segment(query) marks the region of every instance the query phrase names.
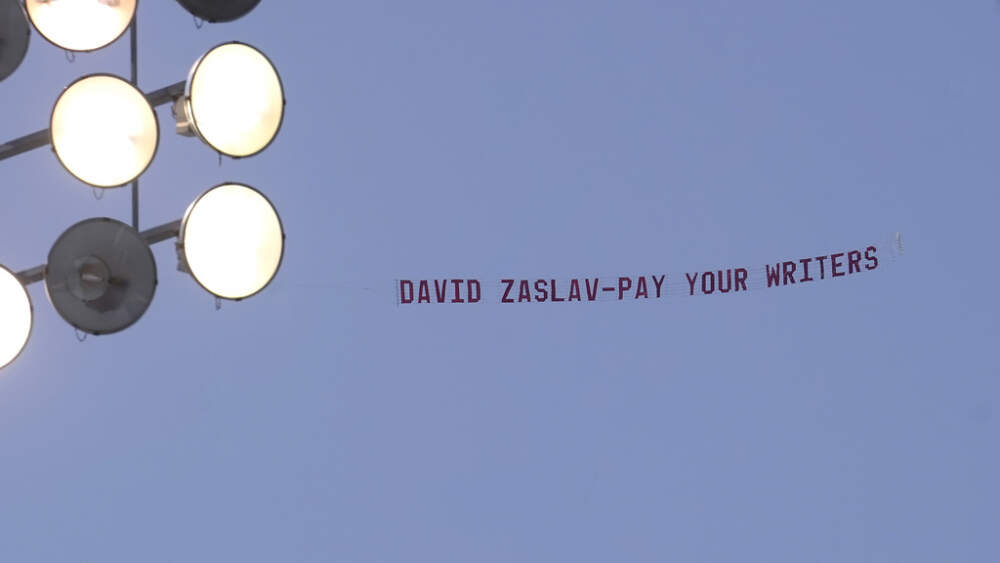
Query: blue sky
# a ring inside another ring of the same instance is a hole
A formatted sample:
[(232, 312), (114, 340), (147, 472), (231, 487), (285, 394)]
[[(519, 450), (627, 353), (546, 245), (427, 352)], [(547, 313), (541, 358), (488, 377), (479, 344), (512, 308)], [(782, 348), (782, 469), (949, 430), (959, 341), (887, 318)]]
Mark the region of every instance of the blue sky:
[[(994, 229), (1000, 12), (994, 3), (629, 1), (284, 3), (267, 0), (243, 20), (200, 28), (175, 2), (142, 2), (139, 11), (140, 87), (149, 91), (183, 79), (198, 55), (234, 38), (258, 46), (278, 65), (289, 103), (276, 143), (253, 159), (222, 161), (199, 141), (174, 135), (168, 106), (157, 109), (162, 134), (157, 157), (142, 178), (141, 224), (147, 227), (178, 219), (197, 194), (225, 180), (246, 182), (264, 191), (280, 211), (288, 237), (284, 264), (273, 284), (255, 298), (214, 309), (213, 299), (179, 271), (170, 242), (154, 246), (161, 283), (146, 315), (126, 332), (79, 342), (34, 284), (35, 328), (24, 354), (0, 374), (0, 555), (3, 561), (820, 561), (991, 561), (998, 554), (997, 413)], [(749, 267), (862, 247), (902, 232), (907, 252), (898, 262), (872, 273), (777, 289), (649, 302), (397, 307), (393, 283), (398, 278), (479, 278), (490, 297), (497, 280), (660, 274)], [(98, 201), (43, 148), (4, 162), (0, 262), (16, 271), (39, 265), (62, 230), (88, 216), (130, 217), (129, 190), (114, 190)], [(0, 88), (0, 140), (43, 129), (60, 89), (87, 72), (129, 73), (127, 39), (71, 62), (34, 32), (27, 60)]]

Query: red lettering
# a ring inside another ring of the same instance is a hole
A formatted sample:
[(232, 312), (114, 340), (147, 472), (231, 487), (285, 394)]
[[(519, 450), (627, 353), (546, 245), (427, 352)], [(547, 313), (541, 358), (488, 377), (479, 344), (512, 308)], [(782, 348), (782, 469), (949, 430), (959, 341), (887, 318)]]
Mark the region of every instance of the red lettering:
[(694, 286), (696, 281), (698, 277), (698, 273), (696, 272), (693, 277), (689, 273), (684, 273), (689, 283), (689, 291), (690, 291), (689, 295), (693, 296), (694, 292)]
[(594, 278), (592, 287), (589, 279), (585, 279), (586, 288), (587, 296), (589, 301), (594, 301), (597, 295), (599, 284), (598, 285), (599, 278)]
[(574, 301), (574, 297), (576, 301), (581, 301), (581, 295), (580, 291), (579, 280), (575, 279), (571, 279), (568, 301)]
[(794, 275), (796, 267), (794, 262), (787, 261), (782, 263), (783, 271), (783, 285), (787, 285), (789, 283), (795, 284)]
[(556, 295), (556, 279), (550, 280), (551, 294), (551, 298), (552, 302), (563, 302), (567, 299), (563, 298), (558, 298)]
[(637, 299), (641, 297), (648, 298), (648, 294), (647, 285), (645, 280), (645, 276), (640, 276), (638, 279), (636, 293), (634, 298)]
[(451, 280), (454, 287), (454, 298), (450, 301), (453, 303), (465, 303), (465, 300), (461, 299), (460, 294), (460, 289), (461, 283), (466, 280), (458, 279), (460, 280)]
[(742, 288), (743, 291), (747, 291), (747, 287), (746, 283), (748, 275), (748, 271), (744, 268), (738, 268), (735, 273), (736, 283), (736, 287), (735, 291), (738, 291)]
[[(479, 281), (474, 279), (466, 281), (467, 289), (467, 298), (469, 303), (476, 303), (480, 302), (481, 298), (481, 287)], [(475, 295), (473, 298), (473, 288), (475, 288)]]
[(427, 280), (420, 280), (418, 288), (418, 303), (430, 303), (430, 299), (429, 288)]
[(414, 298), (414, 289), (413, 282), (409, 280), (400, 280), (400, 303), (404, 304), (408, 304), (413, 302)]
[(861, 255), (860, 251), (853, 250), (848, 253), (848, 261), (849, 269), (848, 273), (852, 274), (861, 271), (860, 265)]
[[(715, 289), (715, 277), (713, 272), (706, 272), (701, 274), (702, 278), (702, 290), (704, 294), (712, 294)], [(711, 280), (711, 285), (709, 288), (706, 283), (706, 280)]]
[(447, 286), (447, 280), (443, 280), (439, 286), (438, 280), (434, 280), (435, 294), (438, 303), (443, 303), (445, 302)]
[(821, 256), (819, 257), (815, 257), (815, 260), (819, 261), (820, 267), (820, 280), (825, 279), (825, 269), (824, 265), (827, 258), (827, 256)]
[(772, 270), (769, 264), (765, 265), (766, 271), (767, 283), (767, 287), (772, 287), (772, 285), (779, 285), (780, 279), (780, 263), (775, 265), (774, 269)]
[(799, 281), (801, 282), (814, 281), (814, 278), (810, 277), (808, 271), (808, 265), (811, 261), (810, 257), (805, 259), (800, 259), (799, 261), (803, 266), (803, 277)]
[(531, 302), (530, 288), (529, 284), (527, 280), (521, 280), (519, 286), (519, 291), (518, 302)]
[(505, 279), (500, 281), (506, 286), (501, 301), (503, 303), (514, 303), (513, 299), (508, 297), (513, 286), (514, 280), (510, 279)]
[(618, 282), (618, 299), (622, 301), (624, 292), (632, 287), (632, 283), (631, 278), (627, 277), (619, 277)]
[(837, 257), (842, 257), (845, 253), (837, 253), (830, 255), (832, 277), (840, 277), (846, 275), (842, 271), (838, 273), (838, 267), (843, 265), (842, 263), (837, 261)]
[(665, 279), (666, 275), (660, 276), (659, 281), (655, 275), (650, 277), (652, 277), (655, 287), (656, 293), (656, 298), (661, 298), (661, 291), (662, 285)]
[(726, 286), (727, 287), (723, 288), (723, 274), (721, 270), (718, 271), (718, 288), (721, 293), (729, 293), (732, 289), (732, 270), (727, 268), (726, 272)]
[(866, 247), (865, 255), (865, 259), (870, 263), (865, 265), (866, 270), (875, 270), (878, 266), (878, 258), (874, 255), (877, 251), (876, 247), (872, 246)]
[(547, 284), (546, 280), (535, 280), (534, 287), (536, 292), (535, 299), (536, 302), (545, 302), (548, 297)]

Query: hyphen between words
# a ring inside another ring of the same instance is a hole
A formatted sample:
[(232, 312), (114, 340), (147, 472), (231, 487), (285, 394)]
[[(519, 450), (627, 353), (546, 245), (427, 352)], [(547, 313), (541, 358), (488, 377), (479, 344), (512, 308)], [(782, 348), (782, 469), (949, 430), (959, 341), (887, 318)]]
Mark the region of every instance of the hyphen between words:
[[(573, 278), (567, 280), (547, 279), (499, 279), (495, 301), (502, 304), (523, 303), (549, 303), (618, 300), (659, 299), (676, 294), (689, 296), (734, 293), (756, 288), (766, 288), (831, 279), (878, 269), (880, 264), (875, 245), (862, 249), (769, 264), (760, 269), (734, 268), (701, 272), (685, 272), (683, 281), (668, 283), (668, 274), (611, 277)], [(479, 279), (399, 279), (397, 285), (398, 304), (465, 303), (483, 303), (483, 285)]]

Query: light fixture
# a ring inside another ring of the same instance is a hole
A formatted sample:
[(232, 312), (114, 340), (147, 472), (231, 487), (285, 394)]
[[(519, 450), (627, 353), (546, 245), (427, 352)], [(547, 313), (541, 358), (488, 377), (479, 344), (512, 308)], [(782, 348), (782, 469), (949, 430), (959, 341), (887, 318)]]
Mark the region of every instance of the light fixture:
[(92, 51), (110, 44), (123, 34), (133, 19), (136, 9), (137, 0), (26, 0), (27, 13), (32, 23), (42, 36), (50, 42), (61, 48), (72, 51)]
[(112, 75), (96, 74), (80, 78), (67, 87), (57, 100), (52, 113), (50, 126), (52, 145), (59, 160), (70, 173), (85, 183), (102, 188), (118, 187), (132, 181), (147, 168), (158, 148), (159, 128), (154, 111), (142, 93), (127, 81)]
[(33, 322), (33, 307), (29, 296), (24, 286), (18, 277), (4, 266), (0, 266), (0, 368), (4, 367), (18, 357), (29, 338)]
[(194, 279), (207, 291), (220, 298), (239, 300), (256, 294), (270, 283), (280, 266), (284, 247), (284, 234), (280, 218), (270, 201), (253, 187), (236, 183), (225, 183), (212, 188), (195, 200), (188, 209), (181, 223), (177, 245), (179, 256)]
[(252, 10), (259, 4), (260, 0), (177, 0), (183, 7), (194, 16), (211, 23), (226, 22), (238, 19)]
[(21, 6), (17, 0), (0, 0), (0, 82), (11, 75), (18, 67), (26, 55), (30, 36), (30, 29)]
[(156, 265), (150, 248), (137, 231), (125, 223), (108, 218), (95, 218), (82, 221), (70, 227), (59, 237), (50, 250), (45, 276), (46, 291), (53, 306), (64, 319), (77, 329), (95, 335), (117, 332), (130, 326), (141, 317), (151, 303), (157, 283)]
[(274, 66), (264, 54), (249, 45), (237, 41), (216, 46), (201, 57), (192, 67), (183, 97), (179, 98), (174, 107), (178, 133), (189, 135), (197, 134), (204, 142), (220, 153), (237, 158), (251, 156), (265, 149), (276, 136), (282, 123), (285, 100), (282, 83)]

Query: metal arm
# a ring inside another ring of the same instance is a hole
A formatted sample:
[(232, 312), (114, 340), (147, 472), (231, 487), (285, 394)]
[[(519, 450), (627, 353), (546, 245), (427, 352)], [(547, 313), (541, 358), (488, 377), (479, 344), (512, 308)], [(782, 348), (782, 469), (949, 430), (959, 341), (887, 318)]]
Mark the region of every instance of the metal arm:
[[(44, 129), (8, 142), (0, 146), (0, 161), (23, 153), (52, 143), (49, 129)], [(187, 81), (181, 81), (145, 94), (151, 106), (156, 107), (166, 104), (183, 95)]]

